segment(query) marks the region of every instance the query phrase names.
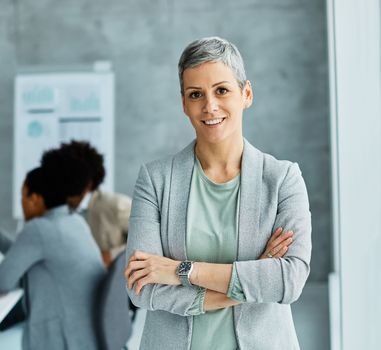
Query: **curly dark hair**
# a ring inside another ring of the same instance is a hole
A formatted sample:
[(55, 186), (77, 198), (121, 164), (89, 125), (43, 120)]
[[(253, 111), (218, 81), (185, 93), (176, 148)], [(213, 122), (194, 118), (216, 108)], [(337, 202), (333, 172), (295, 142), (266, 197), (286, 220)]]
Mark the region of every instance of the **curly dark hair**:
[(49, 209), (62, 205), (66, 204), (67, 198), (70, 191), (70, 184), (65, 184), (63, 177), (62, 179), (63, 174), (61, 171), (60, 167), (53, 168), (55, 167), (39, 167), (35, 168), (27, 173), (23, 184), (27, 187), (27, 191), (28, 196), (33, 193), (37, 193), (43, 197), (46, 208)]
[(48, 175), (53, 181), (61, 186), (63, 192), (67, 194), (67, 197), (81, 195), (84, 191), (91, 181), (91, 174), (87, 164), (82, 158), (75, 157), (67, 152), (62, 152), (61, 149), (53, 149), (44, 152), (41, 161), (41, 166)]
[[(41, 165), (43, 166), (51, 161), (49, 159), (53, 153), (59, 153), (64, 160), (71, 162), (71, 166), (73, 166), (78, 170), (83, 172), (83, 175), (87, 175), (87, 181), (80, 191), (78, 190), (74, 195), (81, 194), (86, 187), (90, 185), (90, 190), (92, 191), (98, 188), (100, 184), (104, 181), (105, 175), (104, 160), (103, 156), (97, 151), (95, 147), (91, 146), (89, 142), (71, 140), (71, 142), (61, 144), (60, 148), (48, 151), (43, 154), (41, 161)], [(82, 179), (71, 179), (76, 182), (79, 187), (82, 183)]]
[(74, 157), (76, 157), (86, 163), (90, 174), (91, 187), (91, 191), (96, 190), (104, 180), (106, 172), (104, 166), (104, 157), (99, 153), (95, 147), (91, 146), (89, 142), (71, 140), (71, 143), (62, 143), (60, 148), (61, 152), (69, 154)]

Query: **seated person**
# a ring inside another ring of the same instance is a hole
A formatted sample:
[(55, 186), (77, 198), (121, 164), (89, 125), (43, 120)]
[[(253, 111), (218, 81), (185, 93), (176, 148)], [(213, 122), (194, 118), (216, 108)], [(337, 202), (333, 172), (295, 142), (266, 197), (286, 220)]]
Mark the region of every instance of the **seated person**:
[[(105, 273), (99, 250), (92, 237), (88, 226), (81, 216), (69, 210), (66, 204), (68, 194), (74, 185), (63, 181), (65, 173), (64, 168), (74, 171), (69, 162), (56, 158), (56, 166), (48, 168), (40, 167), (29, 172), (22, 187), (22, 206), (26, 222), (25, 226), (12, 245), (8, 249), (0, 266), (0, 293), (9, 291), (16, 287), (24, 275), (27, 281), (28, 316), (23, 335), (23, 349), (53, 350), (90, 350), (98, 348), (96, 336), (93, 325), (94, 319), (95, 290)], [(81, 178), (81, 173), (76, 173), (77, 179)]]
[(96, 190), (92, 192), (85, 216), (93, 234), (94, 238), (102, 252), (102, 254), (105, 264), (109, 265), (120, 252), (124, 250), (126, 245), (128, 224), (131, 210), (131, 199), (125, 195), (117, 193), (112, 193)]
[(104, 262), (108, 266), (118, 253), (125, 248), (127, 237), (127, 231), (131, 208), (131, 198), (123, 194), (101, 191), (99, 187), (103, 181), (105, 176), (105, 172), (103, 156), (93, 147), (88, 142), (72, 141), (69, 143), (63, 143), (60, 148), (48, 151), (44, 153), (41, 161), (42, 166), (49, 164), (50, 160), (56, 153), (68, 156), (84, 164), (88, 178), (85, 186), (75, 193), (71, 194), (68, 199), (68, 203), (71, 208), (77, 209), (86, 194), (90, 193), (90, 197), (87, 209), (83, 213), (91, 229), (93, 236), (101, 251)]

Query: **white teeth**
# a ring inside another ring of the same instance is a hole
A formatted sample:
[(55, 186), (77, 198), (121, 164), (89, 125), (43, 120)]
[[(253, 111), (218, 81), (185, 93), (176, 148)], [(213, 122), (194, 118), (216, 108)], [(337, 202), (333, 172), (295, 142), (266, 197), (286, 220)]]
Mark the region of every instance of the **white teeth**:
[(222, 122), (223, 120), (223, 118), (219, 119), (209, 120), (204, 121), (205, 124), (210, 125), (218, 124)]

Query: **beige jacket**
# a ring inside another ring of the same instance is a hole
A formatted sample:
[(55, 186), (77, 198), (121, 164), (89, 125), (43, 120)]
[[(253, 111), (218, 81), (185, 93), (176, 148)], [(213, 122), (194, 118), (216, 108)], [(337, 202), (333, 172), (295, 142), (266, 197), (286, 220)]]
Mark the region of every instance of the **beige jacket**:
[(90, 227), (95, 240), (102, 251), (108, 251), (123, 246), (126, 242), (129, 219), (131, 210), (131, 198), (123, 194), (103, 192), (98, 190), (93, 192), (88, 206), (86, 218)]

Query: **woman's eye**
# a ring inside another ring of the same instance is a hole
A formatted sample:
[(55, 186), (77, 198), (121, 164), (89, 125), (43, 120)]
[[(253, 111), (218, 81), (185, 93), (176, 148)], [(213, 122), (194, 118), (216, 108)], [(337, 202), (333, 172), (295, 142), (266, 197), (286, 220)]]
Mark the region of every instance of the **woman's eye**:
[(191, 99), (196, 99), (201, 97), (201, 92), (197, 91), (194, 91), (190, 93), (189, 96)]
[(217, 89), (217, 94), (219, 95), (223, 95), (227, 93), (228, 91), (226, 88), (220, 87)]

